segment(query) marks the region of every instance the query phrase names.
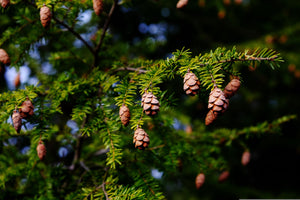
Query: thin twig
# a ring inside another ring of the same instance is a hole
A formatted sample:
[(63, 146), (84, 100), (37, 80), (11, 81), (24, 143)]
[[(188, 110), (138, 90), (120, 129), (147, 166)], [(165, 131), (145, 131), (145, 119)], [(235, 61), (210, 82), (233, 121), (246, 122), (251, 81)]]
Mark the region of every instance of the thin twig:
[(114, 0), (114, 2), (111, 8), (105, 23), (103, 27), (103, 31), (98, 44), (95, 48), (94, 51), (94, 66), (92, 67), (96, 67), (98, 60), (98, 53), (100, 49), (104, 39), (106, 33), (108, 28), (114, 11), (118, 3), (118, 0)]
[(146, 73), (149, 71), (138, 68), (126, 67), (122, 67), (115, 70), (116, 71), (135, 71), (139, 73), (139, 74), (142, 73)]
[(106, 198), (106, 200), (110, 200), (110, 198), (109, 198), (105, 188), (105, 182), (104, 182), (98, 187), (102, 188), (104, 194)]
[(94, 54), (94, 50), (93, 49), (87, 42), (88, 41), (85, 41), (79, 33), (78, 33), (72, 28), (65, 23), (54, 16), (52, 18), (58, 23), (65, 27), (66, 28), (83, 43), (84, 43), (84, 44), (89, 50), (92, 54)]
[(142, 175), (141, 171), (139, 170), (138, 170), (140, 175), (142, 178), (145, 184), (146, 184), (153, 195), (156, 196), (154, 191), (150, 186), (147, 181)]
[(160, 145), (146, 149), (150, 151), (153, 150), (160, 148), (162, 148), (166, 145), (165, 144), (161, 144), (163, 145)]

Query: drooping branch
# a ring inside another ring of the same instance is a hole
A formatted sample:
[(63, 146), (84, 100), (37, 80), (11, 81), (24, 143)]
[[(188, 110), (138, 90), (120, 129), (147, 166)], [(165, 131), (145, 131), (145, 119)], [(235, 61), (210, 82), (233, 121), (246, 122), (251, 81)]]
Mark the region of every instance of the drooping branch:
[(78, 33), (72, 28), (65, 23), (54, 16), (52, 18), (58, 23), (65, 27), (66, 28), (76, 37), (87, 47), (92, 54), (94, 54), (94, 50), (93, 49), (87, 42), (88, 41), (85, 41), (79, 33)]

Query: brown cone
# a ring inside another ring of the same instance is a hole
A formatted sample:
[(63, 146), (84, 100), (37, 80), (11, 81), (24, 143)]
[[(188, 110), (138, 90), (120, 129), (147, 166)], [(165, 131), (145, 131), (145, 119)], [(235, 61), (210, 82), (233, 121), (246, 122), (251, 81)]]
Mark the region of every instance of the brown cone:
[(195, 184), (197, 189), (198, 189), (204, 184), (205, 180), (205, 175), (203, 173), (199, 173), (201, 174), (198, 174), (195, 180)]
[(240, 88), (240, 84), (241, 84), (239, 79), (232, 79), (227, 85), (224, 89), (224, 94), (227, 99), (228, 99), (235, 95), (235, 94), (238, 90)]
[(146, 114), (149, 116), (153, 116), (157, 114), (159, 110), (160, 105), (158, 100), (156, 96), (155, 96), (150, 92), (145, 92), (143, 96), (142, 95), (142, 99), (141, 106), (142, 106), (145, 113)]
[(242, 165), (246, 166), (250, 161), (250, 159), (251, 155), (249, 151), (245, 151), (242, 156), (241, 161)]
[(216, 87), (215, 87), (213, 91), (211, 91), (209, 98), (208, 104), (208, 108), (212, 110), (214, 114), (215, 115), (219, 116), (218, 115), (225, 112), (228, 107), (229, 103), (229, 102), (228, 98), (227, 100), (222, 90)]
[(27, 98), (27, 100), (25, 100), (22, 104), (20, 109), (19, 110), (21, 117), (25, 119), (28, 118), (34, 114), (34, 107), (31, 101)]
[(184, 81), (184, 88), (183, 88), (187, 95), (189, 95), (193, 96), (197, 94), (197, 93), (200, 89), (200, 82), (195, 74), (191, 72), (189, 72), (185, 74)]
[(20, 133), (21, 128), (22, 124), (22, 119), (20, 113), (18, 111), (14, 110), (13, 113), (12, 118), (14, 127), (17, 133)]
[(217, 119), (217, 115), (214, 114), (213, 110), (209, 110), (209, 111), (206, 116), (205, 121), (205, 125), (207, 126), (211, 124), (212, 122), (213, 124), (213, 121)]
[(93, 8), (95, 12), (95, 14), (99, 16), (103, 10), (103, 0), (93, 0)]
[(49, 26), (51, 22), (52, 14), (50, 8), (44, 5), (45, 6), (41, 7), (40, 12), (40, 20), (44, 28), (48, 27)]
[(218, 180), (219, 182), (223, 182), (228, 179), (229, 175), (230, 175), (229, 171), (223, 171), (219, 176)]
[(18, 88), (20, 85), (20, 74), (19, 72), (15, 78), (14, 82), (15, 88)]
[(188, 0), (179, 0), (176, 6), (179, 10), (180, 9), (184, 7), (188, 4)]
[(10, 2), (10, 0), (0, 0), (1, 4), (2, 7), (5, 8), (8, 6), (9, 6)]
[(128, 107), (127, 106), (123, 104), (120, 108), (119, 110), (119, 114), (121, 121), (124, 126), (127, 126), (129, 124), (130, 118), (131, 114), (130, 116), (130, 111)]
[(6, 51), (4, 49), (0, 49), (0, 62), (2, 62), (4, 64), (9, 65), (10, 63), (10, 58)]
[(37, 151), (38, 156), (40, 160), (43, 160), (46, 155), (46, 148), (43, 142), (40, 140), (38, 144), (36, 149)]
[(137, 128), (135, 132), (134, 133), (133, 143), (135, 144), (135, 148), (137, 148), (141, 150), (143, 150), (148, 147), (148, 146), (150, 142), (150, 140), (148, 134), (141, 128)]

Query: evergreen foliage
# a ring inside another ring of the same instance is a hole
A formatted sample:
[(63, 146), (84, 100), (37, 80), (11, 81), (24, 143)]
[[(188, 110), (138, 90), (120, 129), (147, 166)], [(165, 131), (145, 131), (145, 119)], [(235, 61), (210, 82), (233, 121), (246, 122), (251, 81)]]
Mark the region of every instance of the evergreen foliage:
[[(0, 97), (0, 184), (2, 199), (161, 199), (166, 199), (166, 186), (152, 174), (154, 169), (164, 173), (162, 178), (177, 181), (171, 178), (176, 177), (183, 168), (188, 171), (192, 184), (197, 173), (214, 174), (230, 168), (231, 160), (224, 152), (238, 149), (235, 160), (239, 160), (242, 152), (248, 149), (246, 140), (272, 133), (280, 133), (282, 124), (294, 119), (296, 115), (288, 115), (242, 128), (228, 128), (208, 127), (204, 126), (204, 117), (193, 125), (193, 130), (187, 131), (176, 127), (184, 114), (177, 110), (180, 105), (196, 99), (200, 101), (206, 106), (209, 92), (215, 87), (223, 89), (232, 77), (240, 77), (244, 86), (242, 70), (238, 64), (267, 67), (277, 70), (283, 61), (281, 54), (270, 48), (255, 48), (251, 50), (239, 50), (235, 47), (231, 48), (221, 47), (199, 55), (186, 48), (173, 52), (171, 56), (164, 59), (151, 59), (135, 56), (129, 46), (115, 40), (113, 31), (107, 31), (115, 9), (130, 7), (130, 1), (104, 1), (104, 12), (97, 17), (93, 12), (89, 21), (84, 22), (79, 18), (85, 11), (92, 12), (92, 1), (28, 0), (13, 0), (7, 9), (1, 9), (1, 19), (9, 19), (0, 23), (0, 47), (6, 50), (11, 59), (11, 67), (18, 69), (25, 65), (29, 67), (39, 82), (33, 85), (24, 84), (22, 88), (11, 90), (2, 87)], [(200, 79), (201, 87), (198, 97), (185, 97), (183, 90), (171, 90), (169, 85), (182, 88), (183, 84), (177, 85), (176, 81), (181, 80), (190, 69)], [(33, 116), (22, 120), (22, 129), (20, 133), (16, 132), (11, 123), (11, 116), (14, 110), (18, 109), (27, 98), (32, 101), (35, 107)], [(145, 91), (151, 92), (160, 100), (160, 113), (154, 117), (146, 116), (141, 106), (141, 98)], [(150, 146), (143, 151), (134, 148), (132, 141), (133, 133), (138, 127), (143, 128), (150, 136)], [(52, 9), (52, 22), (46, 30), (39, 21), (39, 10), (44, 4)], [(130, 108), (131, 118), (129, 127), (123, 127), (118, 116), (119, 108), (124, 104)], [(41, 139), (48, 150), (44, 161), (40, 161), (37, 155), (36, 147)], [(52, 73), (44, 73), (41, 66), (52, 66)], [(228, 110), (222, 117), (226, 118)]]

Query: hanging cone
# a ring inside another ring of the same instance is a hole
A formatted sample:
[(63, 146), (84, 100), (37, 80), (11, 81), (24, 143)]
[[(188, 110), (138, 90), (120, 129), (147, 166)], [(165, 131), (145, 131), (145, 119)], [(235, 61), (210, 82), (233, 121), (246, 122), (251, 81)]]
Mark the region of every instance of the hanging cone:
[(226, 86), (224, 89), (224, 94), (227, 99), (228, 99), (235, 95), (235, 94), (238, 90), (240, 88), (240, 84), (241, 84), (239, 79), (232, 79)]
[(27, 118), (28, 118), (34, 114), (34, 107), (32, 103), (29, 99), (28, 96), (25, 101), (22, 104), (20, 109), (19, 110), (20, 113), (22, 118), (26, 119)]
[(128, 107), (124, 104), (120, 107), (119, 112), (119, 114), (121, 121), (124, 126), (127, 126), (129, 124), (130, 118), (130, 111)]
[(13, 125), (17, 133), (20, 133), (21, 128), (22, 124), (22, 119), (20, 113), (16, 110), (14, 110), (12, 116)]
[(242, 165), (246, 166), (250, 161), (250, 159), (251, 155), (249, 151), (245, 151), (242, 156), (241, 161)]
[(189, 72), (185, 74), (184, 81), (184, 88), (183, 88), (187, 95), (191, 95), (192, 96), (196, 95), (200, 88), (200, 82), (195, 74), (191, 72)]
[(0, 62), (1, 62), (6, 65), (9, 65), (10, 63), (10, 58), (6, 51), (4, 49), (0, 49)]
[(142, 95), (142, 99), (141, 106), (142, 106), (145, 113), (146, 114), (149, 116), (153, 116), (157, 114), (159, 110), (160, 106), (159, 102), (156, 96), (155, 96), (150, 92), (145, 92), (143, 96)]
[(208, 104), (208, 108), (212, 110), (214, 114), (214, 115), (218, 116), (220, 114), (225, 112), (228, 107), (229, 103), (229, 101), (225, 96), (221, 89), (220, 89), (216, 87), (211, 92), (209, 98)]
[(141, 128), (137, 128), (135, 132), (134, 133), (133, 143), (135, 144), (135, 148), (137, 148), (141, 150), (143, 150), (148, 147), (148, 146), (150, 142), (150, 140), (148, 134)]
[(50, 8), (44, 5), (45, 6), (41, 7), (40, 12), (40, 20), (44, 28), (48, 27), (49, 26), (51, 22), (52, 14)]
[(217, 115), (214, 114), (213, 110), (209, 110), (209, 111), (206, 116), (205, 121), (205, 125), (207, 126), (211, 124), (212, 122), (213, 124), (213, 121), (217, 119)]
[(20, 71), (15, 78), (14, 83), (15, 88), (18, 88), (20, 85)]
[(95, 14), (99, 16), (102, 12), (103, 10), (103, 0), (93, 0), (93, 8), (95, 12)]
[(205, 180), (205, 175), (203, 173), (199, 173), (201, 174), (198, 174), (195, 180), (195, 184), (197, 189), (198, 189), (204, 184)]
[(179, 10), (180, 9), (184, 7), (188, 4), (188, 0), (179, 0), (176, 6)]
[(46, 148), (43, 142), (43, 141), (40, 140), (38, 144), (36, 149), (37, 151), (38, 156), (40, 160), (43, 160), (46, 155)]
[(223, 182), (228, 179), (229, 175), (230, 175), (229, 171), (223, 171), (219, 176), (218, 180), (220, 183)]
[(2, 7), (5, 8), (10, 5), (10, 0), (0, 0), (1, 4)]

